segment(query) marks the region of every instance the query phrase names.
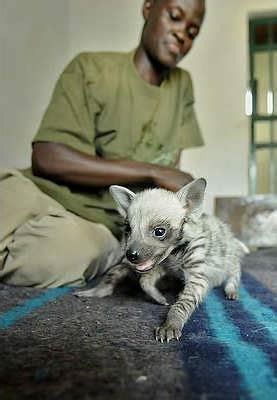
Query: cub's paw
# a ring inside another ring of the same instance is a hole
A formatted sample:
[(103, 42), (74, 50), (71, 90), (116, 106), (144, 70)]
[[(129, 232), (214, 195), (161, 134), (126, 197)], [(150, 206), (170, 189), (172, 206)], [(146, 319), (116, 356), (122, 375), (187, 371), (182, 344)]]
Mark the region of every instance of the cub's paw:
[(110, 286), (106, 286), (104, 287), (95, 287), (90, 289), (77, 291), (73, 293), (76, 297), (95, 297), (102, 298), (111, 295), (113, 292), (113, 288), (109, 287)]
[(168, 299), (164, 298), (162, 299), (156, 300), (157, 303), (161, 305), (169, 306), (171, 304), (166, 300)]
[(150, 295), (149, 296), (150, 299), (155, 301), (157, 304), (164, 305), (168, 306), (169, 304), (166, 298), (160, 294), (158, 297), (156, 293), (155, 296), (152, 294)]
[(171, 322), (166, 322), (160, 327), (155, 329), (155, 337), (156, 341), (160, 341), (161, 343), (165, 342), (169, 343), (168, 342), (173, 339), (179, 340), (181, 336), (182, 332), (182, 329), (178, 326)]
[(238, 300), (239, 298), (239, 293), (237, 285), (235, 285), (232, 281), (228, 281), (230, 282), (227, 282), (224, 288), (225, 295), (228, 300)]
[(239, 299), (239, 295), (237, 291), (231, 291), (227, 292), (226, 290), (225, 295), (228, 300), (237, 300)]

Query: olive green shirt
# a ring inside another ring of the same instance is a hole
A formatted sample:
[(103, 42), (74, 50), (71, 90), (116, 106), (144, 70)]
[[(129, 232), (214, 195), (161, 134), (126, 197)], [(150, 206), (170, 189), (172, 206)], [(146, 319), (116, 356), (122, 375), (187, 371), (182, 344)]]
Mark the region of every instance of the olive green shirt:
[[(160, 86), (149, 85), (139, 75), (133, 63), (134, 51), (127, 53), (83, 53), (74, 58), (61, 75), (56, 85), (53, 95), (33, 142), (43, 141), (61, 143), (88, 154), (110, 159), (127, 159), (173, 166), (176, 162), (181, 149), (204, 144), (202, 138), (193, 108), (194, 99), (191, 79), (189, 73), (179, 68), (173, 69)], [(63, 185), (44, 179), (33, 176), (31, 170), (23, 172), (46, 193), (58, 201), (67, 209), (88, 220), (105, 224), (114, 234), (119, 235), (119, 221), (113, 200), (109, 194), (108, 188), (98, 189), (91, 188), (84, 190)]]

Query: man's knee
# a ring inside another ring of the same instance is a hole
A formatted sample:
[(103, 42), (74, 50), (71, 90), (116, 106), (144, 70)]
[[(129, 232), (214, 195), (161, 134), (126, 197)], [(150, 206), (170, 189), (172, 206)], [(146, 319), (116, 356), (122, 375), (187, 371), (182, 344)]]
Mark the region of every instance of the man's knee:
[(46, 213), (49, 208), (53, 207), (58, 209), (59, 208), (64, 208), (53, 199), (42, 192), (40, 190), (33, 182), (22, 175), (19, 171), (13, 170), (0, 170), (0, 197), (1, 211), (3, 215), (0, 226), (0, 242), (30, 219), (35, 217), (42, 213)]
[(15, 232), (13, 241), (9, 248), (9, 252), (4, 270), (13, 272), (9, 274), (9, 282), (18, 285), (44, 287), (55, 287), (65, 285), (81, 285), (85, 283), (84, 273), (93, 260), (100, 256), (103, 251), (110, 247), (114, 247), (117, 242), (110, 232), (102, 225), (90, 223), (72, 215), (66, 211), (58, 210), (58, 212), (28, 221), (27, 223)]

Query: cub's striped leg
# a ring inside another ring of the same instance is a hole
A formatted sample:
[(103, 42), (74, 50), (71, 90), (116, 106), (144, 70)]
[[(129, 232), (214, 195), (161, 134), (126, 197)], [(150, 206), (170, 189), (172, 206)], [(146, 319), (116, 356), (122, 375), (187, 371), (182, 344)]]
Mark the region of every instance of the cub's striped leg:
[(76, 297), (98, 297), (100, 298), (108, 296), (112, 294), (115, 288), (119, 282), (127, 276), (130, 271), (129, 268), (121, 264), (114, 267), (107, 272), (103, 277), (101, 281), (96, 287), (85, 290), (81, 290), (73, 293)]
[(182, 328), (198, 305), (202, 302), (206, 295), (209, 289), (208, 281), (204, 275), (200, 274), (194, 274), (189, 277), (189, 279), (184, 288), (180, 293), (177, 302), (171, 306), (165, 322), (163, 325), (155, 330), (155, 336), (156, 340), (162, 342), (166, 341), (168, 342), (172, 339), (179, 339), (182, 333)]
[(232, 300), (237, 300), (239, 297), (238, 288), (239, 290), (240, 278), (241, 278), (240, 265), (238, 265), (237, 271), (236, 271), (229, 277), (228, 278), (225, 283), (224, 290), (225, 294), (227, 299)]
[(141, 276), (139, 281), (141, 287), (148, 296), (153, 299), (158, 303), (164, 305), (169, 305), (166, 298), (165, 298), (155, 286), (159, 279), (166, 274), (165, 273), (162, 269), (157, 266), (156, 268), (149, 272), (144, 275)]

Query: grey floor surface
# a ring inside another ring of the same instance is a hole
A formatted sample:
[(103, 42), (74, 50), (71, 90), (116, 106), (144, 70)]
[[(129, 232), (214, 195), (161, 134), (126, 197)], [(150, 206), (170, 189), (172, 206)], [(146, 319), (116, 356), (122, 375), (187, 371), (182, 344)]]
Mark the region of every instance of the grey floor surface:
[[(6, 329), (0, 329), (0, 400), (29, 400), (72, 399), (84, 400), (97, 399), (101, 400), (126, 399), (163, 400), (196, 399), (190, 388), (189, 378), (181, 360), (181, 345), (177, 342), (163, 344), (155, 342), (153, 335), (153, 328), (161, 323), (166, 314), (166, 307), (150, 303), (137, 286), (130, 282), (121, 287), (113, 297), (102, 299), (77, 299), (70, 293), (37, 309)], [(249, 272), (270, 288), (273, 292), (277, 294), (277, 249), (269, 249), (251, 253), (244, 259), (244, 270)], [(11, 287), (0, 284), (0, 315), (30, 299), (40, 295), (42, 291), (36, 289)]]

